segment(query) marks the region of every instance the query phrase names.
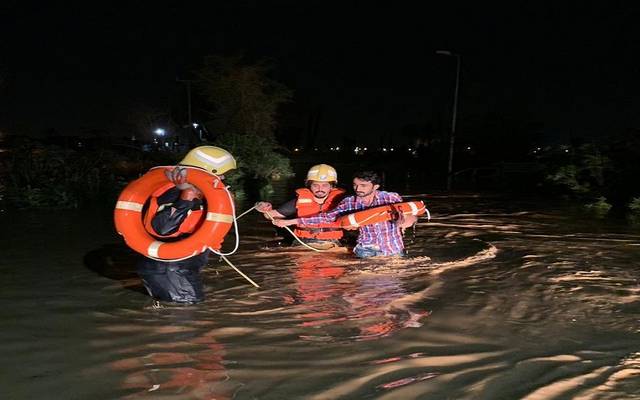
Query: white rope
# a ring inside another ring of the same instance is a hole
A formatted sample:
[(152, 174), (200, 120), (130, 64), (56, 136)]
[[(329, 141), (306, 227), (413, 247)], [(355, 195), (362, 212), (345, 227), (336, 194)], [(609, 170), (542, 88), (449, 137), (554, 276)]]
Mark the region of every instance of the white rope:
[(228, 196), (232, 207), (232, 212), (234, 229), (236, 242), (233, 250), (227, 253), (222, 253), (210, 247), (209, 248), (213, 253), (222, 256), (226, 256), (234, 254), (238, 250), (239, 244), (239, 234), (238, 230), (237, 219), (235, 215), (235, 204), (230, 192), (228, 191), (227, 187), (223, 187)]
[(230, 266), (243, 277), (254, 286), (257, 288), (261, 287), (236, 267), (223, 255), (221, 255), (221, 258)]
[(248, 214), (248, 213), (256, 208), (255, 204), (254, 206), (244, 212), (235, 218), (235, 220), (237, 220), (244, 216), (244, 215)]
[[(305, 247), (317, 252), (322, 252), (329, 251), (329, 249), (323, 250), (324, 249), (319, 249), (311, 246), (299, 239), (297, 235), (287, 226), (283, 226), (299, 243)], [(267, 210), (265, 214), (270, 218), (272, 222), (276, 220), (270, 215), (270, 214)]]

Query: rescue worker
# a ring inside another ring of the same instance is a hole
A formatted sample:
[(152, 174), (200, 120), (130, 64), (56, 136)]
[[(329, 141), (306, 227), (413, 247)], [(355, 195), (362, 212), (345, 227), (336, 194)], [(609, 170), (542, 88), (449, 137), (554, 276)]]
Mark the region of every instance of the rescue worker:
[[(295, 225), (300, 228), (317, 224), (332, 224), (338, 216), (381, 205), (398, 203), (403, 201), (399, 194), (380, 190), (381, 179), (378, 174), (372, 171), (360, 171), (355, 174), (353, 180), (353, 187), (355, 195), (344, 198), (337, 206), (330, 211), (321, 213), (315, 216), (274, 220), (274, 225), (281, 227)], [(359, 227), (359, 232), (357, 240), (357, 244), (353, 250), (355, 255), (360, 258), (365, 258), (375, 256), (404, 256), (404, 244), (402, 238), (405, 228), (409, 227), (417, 221), (417, 217), (412, 215), (406, 216), (399, 212), (394, 221), (386, 221)]]
[[(171, 241), (180, 240), (194, 231), (204, 211), (203, 194), (198, 188), (186, 182), (187, 170), (180, 166), (188, 166), (200, 168), (216, 175), (223, 181), (225, 173), (236, 168), (236, 161), (232, 155), (224, 149), (213, 146), (201, 146), (190, 150), (174, 169), (166, 171), (167, 178), (175, 185), (163, 192), (153, 194), (144, 220), (147, 231), (162, 241)], [(199, 302), (204, 300), (203, 286), (200, 272), (207, 262), (210, 249), (197, 255), (180, 261), (170, 262), (144, 258), (138, 265), (137, 271), (150, 295), (156, 300), (190, 304)]]
[[(337, 172), (332, 166), (325, 164), (319, 164), (310, 168), (305, 179), (305, 187), (296, 190), (297, 197), (283, 204), (274, 210), (270, 202), (260, 202), (256, 204), (256, 210), (262, 213), (268, 219), (279, 219), (295, 217), (309, 217), (335, 208), (345, 194), (344, 190), (336, 187), (337, 181)], [(320, 223), (313, 226), (300, 226), (295, 228), (294, 234), (302, 241), (316, 248), (327, 249), (341, 245), (340, 240), (343, 236), (343, 230), (334, 223)]]

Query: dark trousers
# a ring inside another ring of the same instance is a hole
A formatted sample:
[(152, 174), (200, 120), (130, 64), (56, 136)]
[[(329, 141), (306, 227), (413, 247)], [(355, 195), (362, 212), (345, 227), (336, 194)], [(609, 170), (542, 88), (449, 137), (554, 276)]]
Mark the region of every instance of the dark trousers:
[(196, 303), (204, 300), (204, 296), (202, 280), (200, 273), (202, 269), (206, 264), (209, 251), (188, 259), (176, 262), (168, 262), (158, 261), (146, 258), (138, 264), (137, 271), (142, 280), (145, 287), (151, 296), (157, 300), (181, 303)]

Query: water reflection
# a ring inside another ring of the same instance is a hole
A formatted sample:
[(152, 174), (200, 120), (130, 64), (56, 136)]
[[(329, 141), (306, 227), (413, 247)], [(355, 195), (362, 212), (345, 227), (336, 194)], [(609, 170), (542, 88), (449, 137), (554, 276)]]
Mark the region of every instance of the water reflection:
[[(256, 399), (425, 399), (635, 399), (640, 391), (640, 285), (640, 233), (625, 227), (579, 219), (566, 210), (541, 210), (528, 204), (477, 197), (443, 197), (432, 202), (433, 223), (421, 220), (414, 241), (408, 245), (410, 258), (358, 261), (345, 252), (317, 254), (293, 249), (262, 248), (273, 236), (271, 225), (251, 215), (240, 226), (242, 246), (230, 259), (262, 286), (256, 290), (222, 262), (212, 258), (205, 272), (207, 300), (198, 306), (152, 309), (147, 295), (134, 290), (137, 278), (129, 273), (135, 262), (112, 231), (111, 220), (100, 229), (97, 215), (73, 216), (55, 213), (0, 221), (14, 237), (0, 258), (4, 279), (0, 312), (1, 392), (3, 399), (76, 398), (106, 399), (144, 397), (174, 399), (213, 398)], [(43, 223), (56, 225), (62, 234), (52, 236), (41, 228)]]
[(369, 274), (365, 275), (357, 274), (357, 268), (347, 262), (351, 256), (343, 252), (342, 257), (334, 252), (332, 257), (327, 254), (313, 254), (303, 253), (298, 256), (289, 255), (295, 264), (294, 271), (296, 294), (285, 298), (285, 304), (297, 305), (300, 310), (296, 317), (302, 320), (297, 326), (316, 328), (314, 334), (300, 334), (301, 339), (314, 340), (365, 340), (383, 336), (403, 327), (420, 327), (419, 318), (428, 315), (428, 311), (411, 311), (406, 307), (398, 308), (393, 305), (410, 295), (397, 276)]
[[(136, 398), (148, 395), (177, 398), (202, 399), (220, 399), (231, 398), (237, 387), (228, 383), (229, 379), (224, 363), (225, 347), (215, 339), (215, 331), (207, 329), (214, 323), (201, 320), (187, 308), (153, 310), (154, 313), (163, 314), (172, 322), (170, 326), (157, 326), (142, 315), (127, 325), (112, 324), (101, 328), (106, 332), (113, 334), (130, 334), (145, 338), (143, 343), (117, 349), (118, 358), (110, 363), (108, 367), (125, 375), (120, 387), (125, 393), (122, 398)], [(185, 320), (182, 325), (176, 325), (177, 320)]]

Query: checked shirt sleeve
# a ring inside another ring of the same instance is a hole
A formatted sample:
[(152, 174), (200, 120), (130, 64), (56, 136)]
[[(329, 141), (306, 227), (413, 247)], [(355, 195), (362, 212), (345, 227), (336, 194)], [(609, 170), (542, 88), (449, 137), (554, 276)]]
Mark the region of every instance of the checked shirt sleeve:
[(326, 212), (320, 213), (316, 215), (311, 217), (301, 218), (298, 219), (300, 225), (307, 226), (311, 226), (320, 224), (324, 224), (334, 222), (340, 214), (353, 209), (351, 198), (344, 198), (333, 210)]

